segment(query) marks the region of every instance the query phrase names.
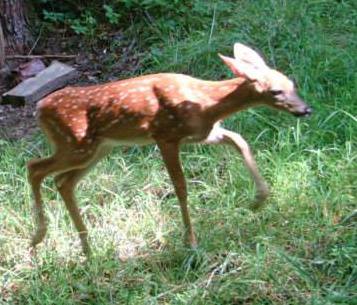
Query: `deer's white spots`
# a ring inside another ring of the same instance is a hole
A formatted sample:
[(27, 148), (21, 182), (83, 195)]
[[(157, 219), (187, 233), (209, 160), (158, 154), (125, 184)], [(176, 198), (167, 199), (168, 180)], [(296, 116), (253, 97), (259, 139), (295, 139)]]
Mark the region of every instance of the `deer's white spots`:
[(172, 84), (168, 85), (165, 89), (164, 87), (163, 91), (166, 92), (174, 91), (175, 87), (175, 85)]
[(146, 98), (145, 100), (148, 102), (150, 106), (156, 105), (157, 101), (155, 98)]
[(117, 124), (120, 120), (118, 117), (116, 120), (115, 118), (112, 122), (112, 124)]
[(137, 91), (140, 92), (144, 92), (148, 90), (148, 88), (146, 87), (141, 87), (137, 88)]
[(121, 100), (125, 99), (128, 95), (128, 93), (120, 93), (119, 96)]
[(172, 120), (176, 117), (175, 116), (171, 114), (167, 116), (169, 117), (168, 118), (171, 120)]
[(67, 143), (70, 143), (72, 140), (73, 139), (69, 136), (67, 136), (66, 139)]
[(77, 137), (82, 138), (84, 137), (86, 133), (85, 129), (78, 129), (76, 133)]
[(149, 126), (149, 122), (145, 122), (141, 124), (141, 126), (143, 129), (147, 129)]

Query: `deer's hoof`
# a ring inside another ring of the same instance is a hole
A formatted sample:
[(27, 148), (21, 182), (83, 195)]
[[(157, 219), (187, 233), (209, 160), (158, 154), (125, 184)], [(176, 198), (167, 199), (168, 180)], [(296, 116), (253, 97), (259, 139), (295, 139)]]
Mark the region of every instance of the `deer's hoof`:
[(87, 239), (87, 235), (85, 233), (85, 236), (80, 236), (81, 242), (82, 251), (83, 253), (87, 258), (88, 260), (91, 256), (91, 248), (89, 244)]
[(196, 241), (195, 243), (190, 244), (190, 249), (194, 251), (196, 251), (198, 249), (198, 245)]
[(186, 240), (185, 242), (188, 247), (192, 250), (197, 250), (198, 246), (197, 240), (196, 240), (195, 236), (188, 236), (187, 238), (186, 236)]
[(37, 244), (39, 244), (44, 238), (46, 234), (46, 227), (40, 227), (33, 236), (31, 241), (30, 246), (33, 248), (35, 248)]
[(37, 254), (36, 247), (31, 245), (30, 246), (28, 251), (29, 257), (34, 258), (38, 255)]
[(91, 249), (88, 244), (84, 246), (83, 244), (82, 249), (84, 255), (85, 255), (87, 259), (90, 259), (91, 255), (92, 254)]
[(262, 208), (263, 207), (266, 200), (270, 193), (268, 187), (264, 186), (263, 188), (259, 189), (254, 202), (250, 205), (250, 209), (254, 211), (256, 211)]

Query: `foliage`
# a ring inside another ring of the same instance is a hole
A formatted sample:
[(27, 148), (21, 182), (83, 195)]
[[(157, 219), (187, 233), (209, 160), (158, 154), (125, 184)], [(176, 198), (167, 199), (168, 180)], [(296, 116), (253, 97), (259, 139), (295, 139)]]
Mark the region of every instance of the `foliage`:
[[(225, 120), (225, 126), (242, 134), (251, 144), (262, 172), (271, 186), (272, 194), (267, 206), (261, 212), (253, 213), (247, 208), (254, 195), (254, 187), (239, 157), (235, 152), (222, 147), (188, 146), (183, 148), (182, 157), (188, 179), (190, 208), (200, 243), (199, 251), (188, 251), (182, 244), (182, 226), (178, 204), (156, 147), (119, 149), (97, 166), (80, 185), (77, 193), (94, 248), (94, 256), (90, 262), (82, 263), (77, 234), (50, 179), (43, 189), (49, 223), (48, 235), (45, 242), (38, 247), (37, 259), (29, 257), (27, 247), (33, 226), (31, 193), (26, 179), (25, 162), (31, 158), (49, 154), (49, 149), (42, 136), (13, 143), (5, 140), (0, 142), (0, 304), (206, 304), (309, 304), (313, 305), (356, 304), (357, 261), (356, 220), (352, 216), (356, 208), (356, 61), (356, 19), (355, 1), (310, 0), (292, 1), (279, 0), (243, 1), (226, 1), (206, 2), (210, 9), (201, 15), (192, 10), (186, 11), (186, 16), (173, 16), (175, 21), (186, 20), (172, 31), (166, 27), (164, 9), (163, 1), (106, 1), (113, 11), (103, 9), (100, 16), (93, 8), (102, 8), (103, 3), (99, 1), (60, 2), (46, 1), (46, 10), (69, 15), (70, 7), (74, 18), (80, 18), (86, 9), (95, 20), (98, 28), (105, 13), (118, 13), (110, 18), (119, 25), (126, 24), (129, 34), (135, 34), (140, 44), (143, 63), (142, 72), (166, 71), (185, 72), (204, 78), (219, 79), (227, 76), (227, 70), (218, 59), (217, 52), (229, 55), (234, 41), (247, 43), (262, 51), (268, 62), (291, 75), (297, 82), (301, 94), (315, 110), (310, 119), (296, 119), (286, 114), (264, 109), (246, 111)], [(144, 19), (146, 9), (155, 17), (148, 25), (150, 35), (142, 32), (143, 26), (140, 22), (129, 27), (124, 21), (128, 12)], [(149, 7), (139, 7), (143, 3)]]
[(200, 27), (204, 26), (211, 15), (211, 8), (214, 2), (200, 0), (190, 1), (172, 0), (174, 1), (158, 0), (147, 0), (143, 1), (135, 0), (124, 0), (102, 1), (69, 1), (61, 2), (52, 0), (33, 1), (38, 10), (42, 12), (43, 19), (53, 24), (68, 26), (77, 34), (81, 34), (91, 37), (95, 34), (93, 33), (102, 31), (103, 27), (117, 29), (118, 27), (126, 29), (130, 24), (135, 23), (136, 27), (148, 30), (152, 24), (159, 25), (163, 31), (187, 31), (189, 25), (193, 22)]

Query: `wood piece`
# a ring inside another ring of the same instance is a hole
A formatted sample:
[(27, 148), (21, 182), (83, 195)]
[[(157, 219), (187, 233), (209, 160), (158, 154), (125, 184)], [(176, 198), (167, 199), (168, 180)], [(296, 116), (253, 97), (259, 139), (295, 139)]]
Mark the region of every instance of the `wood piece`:
[(64, 64), (57, 61), (54, 61), (51, 65), (41, 72), (34, 77), (27, 79), (9, 91), (3, 94), (3, 98), (2, 103), (5, 104), (23, 105), (24, 103), (28, 103), (35, 102), (52, 92), (64, 86), (71, 80), (75, 78), (78, 74), (74, 68)]

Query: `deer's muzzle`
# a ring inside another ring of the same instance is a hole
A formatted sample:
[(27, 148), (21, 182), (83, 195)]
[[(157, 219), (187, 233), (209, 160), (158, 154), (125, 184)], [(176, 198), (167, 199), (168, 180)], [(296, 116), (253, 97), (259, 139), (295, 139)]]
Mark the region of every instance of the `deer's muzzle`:
[(312, 112), (312, 108), (307, 105), (306, 104), (298, 95), (294, 94), (295, 95), (290, 96), (289, 101), (289, 111), (294, 115), (299, 117), (304, 116), (309, 116)]

